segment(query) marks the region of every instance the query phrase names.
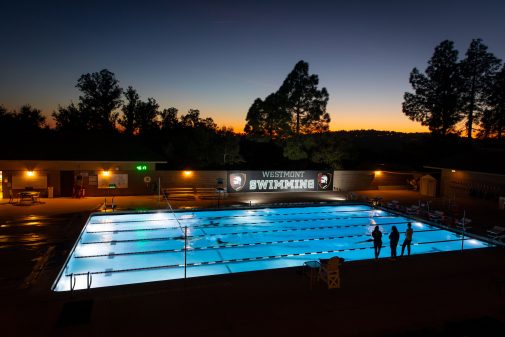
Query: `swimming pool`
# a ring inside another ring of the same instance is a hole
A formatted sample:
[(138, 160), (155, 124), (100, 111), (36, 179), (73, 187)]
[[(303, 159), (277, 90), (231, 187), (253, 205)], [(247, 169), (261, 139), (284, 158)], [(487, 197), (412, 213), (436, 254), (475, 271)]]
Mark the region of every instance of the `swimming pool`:
[(318, 206), (261, 208), (192, 211), (128, 213), (97, 213), (90, 216), (69, 256), (53, 286), (53, 291), (63, 291), (120, 285), (259, 270), (301, 266), (306, 261), (334, 256), (342, 257), (348, 261), (374, 258), (370, 234), (375, 225), (379, 225), (383, 235), (383, 250), (380, 257), (390, 257), (388, 235), (394, 225), (400, 231), (400, 245), (403, 240), (407, 222), (411, 221), (414, 230), (412, 254), (420, 254), (459, 250), (464, 242), (464, 249), (485, 248), (490, 244), (441, 229), (437, 227), (382, 210), (376, 210), (366, 205), (323, 205)]

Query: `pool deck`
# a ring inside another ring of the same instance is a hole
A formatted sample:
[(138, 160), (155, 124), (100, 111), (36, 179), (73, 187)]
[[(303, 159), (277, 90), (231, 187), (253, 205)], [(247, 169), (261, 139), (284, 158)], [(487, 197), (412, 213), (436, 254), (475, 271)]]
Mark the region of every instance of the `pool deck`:
[[(350, 262), (344, 265), (342, 273), (342, 289), (326, 290), (321, 283), (310, 291), (308, 281), (298, 268), (227, 275), (118, 287), (97, 289), (91, 292), (53, 293), (49, 289), (90, 212), (103, 205), (103, 198), (67, 199), (42, 199), (44, 204), (29, 206), (13, 206), (0, 203), (0, 252), (0, 299), (0, 322), (3, 336), (139, 336), (147, 334), (173, 336), (297, 336), (301, 335), (362, 336), (432, 336), (463, 335), (462, 331), (471, 336), (505, 336), (505, 261), (503, 248), (486, 249), (414, 256), (395, 261), (387, 259)], [(470, 199), (457, 201), (470, 214), (477, 232), (496, 225), (505, 224), (505, 212), (498, 210), (496, 204)], [(381, 196), (385, 201), (395, 199), (406, 205), (428, 199), (413, 191), (366, 191), (357, 193), (366, 197)], [(118, 197), (118, 209), (157, 208), (157, 196)], [(185, 206), (216, 207), (216, 200), (200, 200), (170, 201), (174, 208)], [(295, 200), (277, 193), (264, 196), (261, 203), (287, 202)], [(248, 205), (248, 198), (236, 196), (225, 201), (226, 205)], [(312, 193), (302, 197), (298, 195), (296, 201), (329, 201)]]

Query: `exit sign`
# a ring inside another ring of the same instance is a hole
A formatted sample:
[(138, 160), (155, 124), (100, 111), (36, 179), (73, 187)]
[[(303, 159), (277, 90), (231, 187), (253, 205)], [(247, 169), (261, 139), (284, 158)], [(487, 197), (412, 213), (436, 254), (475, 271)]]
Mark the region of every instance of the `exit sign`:
[(139, 171), (147, 171), (147, 165), (143, 164), (140, 164), (136, 166), (136, 170)]

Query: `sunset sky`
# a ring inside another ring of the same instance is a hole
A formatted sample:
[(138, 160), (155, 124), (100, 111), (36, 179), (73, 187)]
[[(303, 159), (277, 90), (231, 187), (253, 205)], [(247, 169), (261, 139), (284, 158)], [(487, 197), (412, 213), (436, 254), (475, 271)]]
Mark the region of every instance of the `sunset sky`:
[(414, 132), (428, 130), (403, 115), (401, 108), (404, 92), (411, 90), (408, 79), (411, 68), (416, 67), (424, 70), (435, 46), (445, 39), (453, 40), (462, 57), (472, 38), (482, 38), (496, 56), (505, 60), (505, 1), (427, 1), (265, 1), (88, 1), (5, 1), (0, 4), (0, 104), (12, 110), (26, 103), (43, 110), (47, 117), (59, 106), (78, 101), (78, 92), (75, 85), (79, 75), (107, 68), (115, 73), (123, 88), (132, 85), (144, 99), (154, 97), (162, 108), (175, 107), (183, 114), (190, 108), (199, 109), (203, 117), (211, 117), (221, 126), (231, 126), (242, 132), (247, 111), (255, 98), (263, 98), (278, 88), (298, 60), (308, 61), (311, 73), (319, 74), (320, 84), (329, 90), (330, 100), (327, 109), (332, 119), (331, 130), (370, 129)]

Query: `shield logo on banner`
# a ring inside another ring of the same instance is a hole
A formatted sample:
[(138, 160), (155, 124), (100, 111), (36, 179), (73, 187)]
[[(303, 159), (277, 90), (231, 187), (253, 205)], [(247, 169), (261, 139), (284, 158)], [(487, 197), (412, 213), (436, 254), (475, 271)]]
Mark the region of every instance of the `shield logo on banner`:
[(246, 183), (246, 174), (242, 173), (233, 173), (229, 175), (229, 182), (230, 186), (233, 190), (238, 192), (242, 190)]
[(331, 179), (332, 175), (329, 173), (318, 173), (318, 178), (317, 176), (318, 181), (318, 185), (320, 189), (325, 190), (329, 188), (331, 183)]

